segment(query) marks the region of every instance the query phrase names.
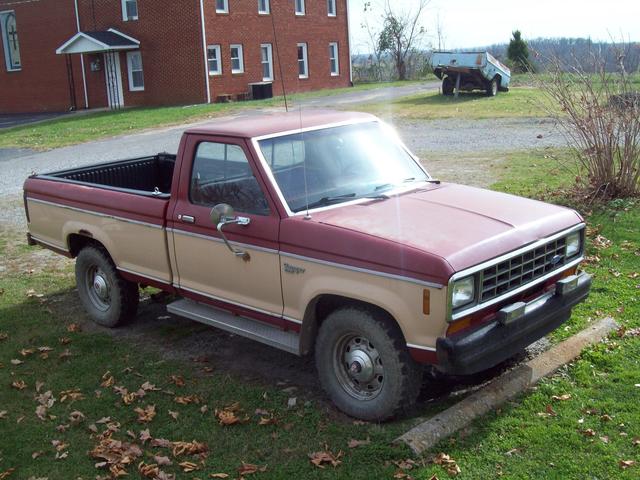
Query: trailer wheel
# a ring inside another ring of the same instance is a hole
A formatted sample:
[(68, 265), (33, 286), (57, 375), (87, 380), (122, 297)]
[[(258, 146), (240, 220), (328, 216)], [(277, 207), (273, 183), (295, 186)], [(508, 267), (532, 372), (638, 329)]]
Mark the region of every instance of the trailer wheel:
[(120, 276), (107, 252), (103, 249), (95, 246), (87, 246), (80, 251), (76, 260), (75, 272), (78, 291), (81, 302), (92, 320), (99, 325), (112, 328), (122, 324), (135, 316), (139, 300), (139, 290), (137, 284), (126, 280)]
[(454, 93), (454, 84), (451, 78), (447, 76), (443, 79), (442, 84), (442, 94), (446, 96), (452, 96)]
[(316, 365), (321, 384), (336, 406), (348, 415), (368, 421), (382, 421), (394, 416), (414, 403), (419, 393), (422, 377), (422, 369), (410, 356), (399, 328), (387, 318), (378, 312), (356, 307), (346, 307), (334, 311), (323, 321), (316, 341), (315, 354)]
[(486, 91), (486, 95), (490, 97), (494, 97), (497, 95), (499, 88), (498, 80), (495, 76), (488, 85)]

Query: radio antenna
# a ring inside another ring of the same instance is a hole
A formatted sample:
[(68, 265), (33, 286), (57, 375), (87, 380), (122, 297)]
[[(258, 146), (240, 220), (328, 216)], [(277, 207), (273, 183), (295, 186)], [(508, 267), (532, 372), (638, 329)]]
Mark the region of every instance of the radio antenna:
[(278, 63), (283, 94), (285, 107), (286, 112), (289, 112), (286, 91), (285, 82), (283, 72), (282, 64), (280, 60), (280, 55), (276, 30), (275, 21), (275, 11), (272, 11), (271, 14), (272, 24), (276, 54), (277, 59)]

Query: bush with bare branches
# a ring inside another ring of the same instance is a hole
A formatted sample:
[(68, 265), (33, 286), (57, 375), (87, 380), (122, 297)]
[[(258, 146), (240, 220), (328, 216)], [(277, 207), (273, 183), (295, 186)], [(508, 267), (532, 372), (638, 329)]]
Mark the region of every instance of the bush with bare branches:
[(575, 66), (569, 66), (553, 59), (547, 75), (535, 76), (537, 84), (546, 94), (545, 108), (556, 120), (570, 142), (576, 153), (581, 172), (578, 178), (591, 197), (605, 199), (640, 196), (640, 78), (627, 73), (624, 68), (624, 53), (620, 49), (618, 72), (606, 72), (604, 61), (594, 58), (595, 72), (587, 73), (577, 62)]

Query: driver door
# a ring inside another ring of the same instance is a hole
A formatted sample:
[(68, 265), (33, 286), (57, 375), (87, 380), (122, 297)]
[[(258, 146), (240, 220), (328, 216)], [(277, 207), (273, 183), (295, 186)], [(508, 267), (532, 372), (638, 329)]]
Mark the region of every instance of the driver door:
[[(169, 226), (173, 244), (174, 260), (179, 291), (183, 296), (213, 304), (231, 311), (282, 326), (283, 309), (278, 248), (279, 217), (250, 158), (249, 150), (242, 139), (191, 135), (184, 146), (184, 158), (191, 165), (182, 167), (179, 190)], [(223, 227), (223, 232), (235, 249), (247, 252), (244, 256), (236, 255), (228, 248), (210, 217), (211, 208), (220, 203), (228, 204), (235, 209), (235, 215), (249, 218), (248, 225), (231, 224)]]

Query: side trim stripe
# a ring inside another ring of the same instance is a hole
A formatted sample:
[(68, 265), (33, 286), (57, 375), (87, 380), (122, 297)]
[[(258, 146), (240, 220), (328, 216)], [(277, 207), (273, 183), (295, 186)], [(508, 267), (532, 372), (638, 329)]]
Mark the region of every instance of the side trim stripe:
[(436, 283), (418, 280), (414, 278), (367, 269), (343, 264), (322, 260), (286, 252), (280, 252), (280, 255), (284, 257), (293, 258), (314, 263), (350, 270), (357, 272), (398, 280), (405, 281), (432, 288), (442, 289), (444, 285)]
[(120, 267), (115, 267), (117, 268), (117, 270), (134, 275), (140, 277), (147, 278), (156, 282), (164, 284), (171, 286), (171, 282), (167, 280), (156, 277), (145, 273), (145, 274), (124, 268)]
[(94, 211), (83, 209), (62, 204), (33, 198), (31, 197), (27, 197), (27, 201), (48, 205), (79, 212), (106, 218), (114, 219), (128, 223), (149, 227), (151, 228), (162, 229), (163, 227), (162, 225), (154, 224), (130, 219)]
[(436, 352), (436, 348), (412, 344), (406, 343), (407, 347), (412, 348), (428, 351)]
[[(180, 235), (198, 238), (218, 243), (224, 243), (222, 239), (208, 235), (200, 234), (180, 229), (172, 228), (166, 228), (167, 232), (169, 232)], [(238, 242), (232, 241), (233, 244), (239, 247), (267, 253), (278, 254), (278, 250), (258, 246), (250, 244), (246, 244)]]

